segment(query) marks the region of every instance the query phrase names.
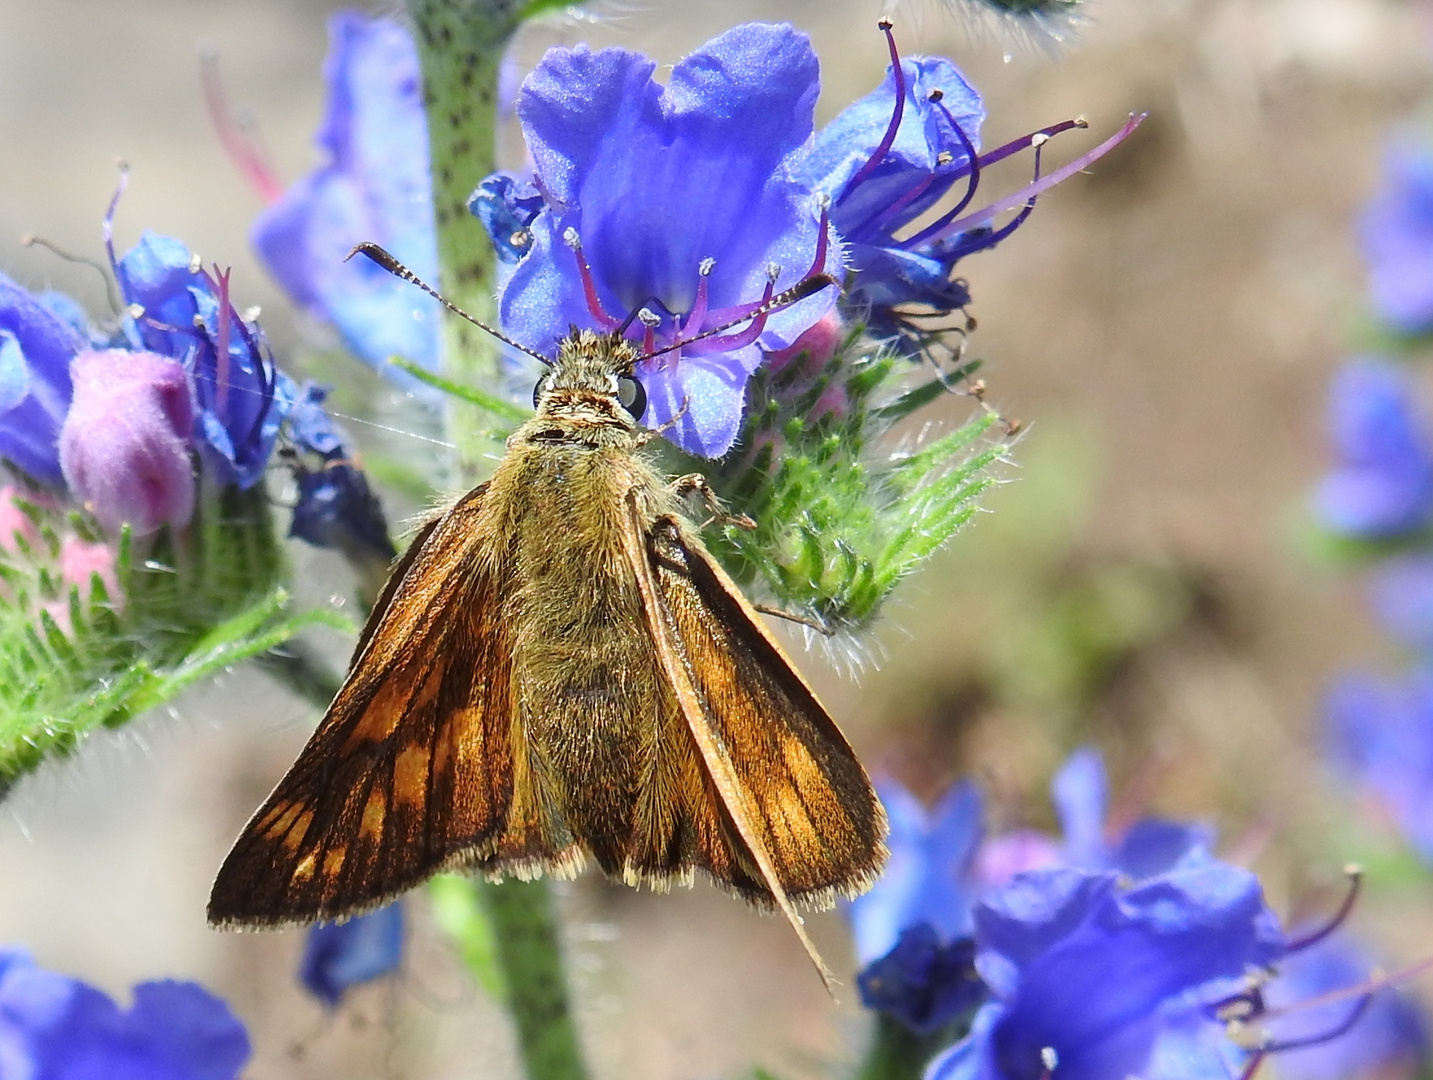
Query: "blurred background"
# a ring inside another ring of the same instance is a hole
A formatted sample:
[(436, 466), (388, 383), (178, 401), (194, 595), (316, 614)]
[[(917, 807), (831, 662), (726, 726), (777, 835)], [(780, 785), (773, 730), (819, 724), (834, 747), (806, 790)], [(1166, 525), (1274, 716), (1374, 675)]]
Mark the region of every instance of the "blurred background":
[[(909, 4), (896, 14), (903, 51), (950, 55), (986, 98), (986, 147), (1079, 114), (1092, 125), (1051, 150), (1061, 162), (1110, 134), (1133, 109), (1151, 117), (1119, 150), (1043, 198), (1031, 221), (1002, 246), (966, 262), (989, 401), (1027, 427), (983, 515), (895, 596), (858, 678), (839, 673), (817, 651), (796, 654), (869, 766), (931, 799), (962, 774), (978, 777), (991, 797), (993, 827), (1052, 826), (1047, 779), (1072, 748), (1093, 741), (1106, 752), (1118, 805), (1214, 823), (1225, 855), (1257, 866), (1275, 908), (1293, 919), (1335, 907), (1344, 862), (1367, 862), (1371, 886), (1354, 922), (1395, 967), (1433, 951), (1430, 880), (1320, 764), (1317, 714), (1330, 678), (1350, 666), (1395, 669), (1400, 658), (1366, 615), (1355, 573), (1316, 542), (1308, 494), (1331, 463), (1325, 419), (1329, 376), (1360, 336), (1365, 280), (1354, 223), (1390, 141), (1433, 91), (1433, 9), (1411, 0), (1091, 0), (1092, 23), (1057, 53), (1007, 40), (995, 25)], [(506, 1017), (469, 982), (416, 893), (402, 977), (358, 992), (331, 1015), (296, 986), (300, 933), (221, 935), (204, 926), (206, 891), (233, 835), (297, 752), (316, 720), (311, 710), (247, 666), (25, 781), (0, 808), (0, 942), (25, 943), (42, 963), (123, 996), (138, 979), (193, 977), (231, 1001), (255, 1039), (253, 1078), (515, 1076)], [(256, 121), (285, 183), (313, 164), (329, 3), (318, 0), (0, 0), (0, 269), (26, 286), (63, 288), (98, 313), (108, 309), (101, 275), (20, 241), (32, 232), (75, 254), (101, 259), (100, 222), (124, 158), (133, 173), (115, 225), (121, 249), (147, 228), (182, 238), (207, 261), (231, 264), (237, 306), (259, 305), (276, 353), (292, 370), (313, 339), (254, 261), (246, 231), (261, 202), (223, 152), (206, 114), (199, 78), (200, 46), (216, 48), (230, 99)], [(677, 1078), (743, 1074), (758, 1064), (790, 1078), (823, 1075), (858, 1058), (868, 1024), (851, 985), (850, 943), (839, 912), (812, 918), (812, 934), (846, 985), (833, 1007), (788, 928), (704, 887), (663, 897), (635, 893), (590, 875), (561, 887), (582, 1034), (600, 1075)], [(787, 19), (812, 35), (824, 69), (818, 123), (879, 82), (887, 60), (872, 0), (688, 0), (595, 5), (601, 19), (526, 27), (517, 48), (524, 69), (551, 43), (625, 44), (670, 63), (740, 19)], [(371, 455), (431, 452), (401, 422), (402, 402), (378, 401), (388, 431), (351, 419), (348, 430)], [(359, 363), (328, 360), (318, 370), (355, 414), (386, 392)], [(338, 556), (294, 550), (315, 598), (342, 604), (353, 588)], [(394, 490), (388, 515), (401, 520), (421, 504)], [(1008, 191), (1023, 183), (1024, 162), (993, 178)], [(971, 403), (950, 399), (946, 420), (959, 421)]]

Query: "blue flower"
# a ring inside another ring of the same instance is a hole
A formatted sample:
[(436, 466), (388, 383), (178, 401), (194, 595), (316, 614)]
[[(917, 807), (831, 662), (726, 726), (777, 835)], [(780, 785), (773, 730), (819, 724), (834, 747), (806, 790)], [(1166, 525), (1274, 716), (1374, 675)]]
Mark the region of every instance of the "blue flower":
[(982, 798), (974, 783), (962, 782), (952, 786), (928, 814), (917, 799), (897, 783), (887, 780), (875, 785), (889, 819), (890, 833), (887, 842), (890, 854), (884, 873), (871, 889), (845, 906), (852, 925), (858, 962), (866, 965), (895, 949), (903, 930), (922, 924), (931, 926), (939, 939), (947, 943), (970, 933), (970, 907), (974, 899), (970, 870), (982, 833)]
[(1330, 391), (1330, 422), (1339, 464), (1322, 483), (1317, 494), (1317, 508), (1326, 525), (1336, 532), (1360, 538), (1394, 537), (1424, 527), (1433, 511), (1433, 458), (1422, 413), (1415, 408), (1412, 384), (1404, 373), (1388, 364), (1362, 359), (1346, 365), (1335, 377)]
[(309, 992), (331, 1007), (336, 1007), (349, 987), (379, 978), (395, 970), (400, 964), (403, 938), (402, 905), (395, 902), (370, 913), (354, 917), (342, 923), (326, 923), (315, 926), (308, 933), (300, 969), (300, 981)]
[[(652, 80), (657, 65), (647, 57), (618, 49), (552, 48), (524, 82), (516, 106), (547, 206), (531, 223), (532, 244), (501, 290), (502, 325), (520, 344), (549, 355), (573, 325), (612, 331), (640, 308), (649, 314), (646, 343), (659, 348), (746, 316), (765, 297), (819, 271), (839, 271), (841, 256), (819, 218), (814, 195), (791, 175), (812, 134), (819, 68), (806, 36), (785, 25), (745, 24), (712, 40), (676, 65), (665, 88)], [(637, 374), (647, 390), (649, 426), (675, 423), (668, 436), (689, 452), (711, 457), (724, 454), (738, 435), (748, 378), (762, 361), (762, 351), (786, 348), (835, 302), (829, 289), (740, 328), (641, 362)]]
[(863, 1006), (895, 1017), (916, 1034), (931, 1035), (979, 1004), (987, 992), (974, 967), (975, 946), (969, 936), (943, 942), (930, 922), (919, 922), (903, 930), (894, 948), (865, 967), (856, 978)]
[[(369, 487), (366, 477), (323, 406), (327, 391), (318, 386), (306, 385), (299, 391), (285, 431), (295, 448), (298, 495), (289, 534), (316, 546), (337, 549), (356, 561), (379, 559), (384, 568), (396, 556), (381, 505)], [(317, 467), (310, 467), (303, 456), (311, 455), (317, 459)]]
[(1370, 298), (1375, 311), (1401, 331), (1412, 334), (1433, 330), (1433, 150), (1403, 145), (1388, 153), (1383, 184), (1362, 215), (1361, 230), (1364, 252), (1370, 271)]
[(428, 139), (417, 50), (407, 31), (394, 21), (339, 11), (329, 21), (330, 53), (325, 65), (327, 111), (317, 139), (325, 163), (292, 187), (254, 222), (252, 240), (268, 270), (296, 303), (336, 327), (349, 351), (414, 390), (423, 385), (385, 363), (394, 354), (434, 371), (437, 367), (440, 324), (438, 302), (365, 259), (344, 260), (355, 244), (365, 240), (382, 244), (424, 280), (438, 284), (438, 256), (430, 178)]
[(102, 992), (84, 983), (39, 968), (25, 951), (0, 947), (0, 1076), (11, 1080), (235, 1080), (251, 1052), (246, 1030), (222, 1001), (194, 983), (173, 981), (146, 982), (135, 986), (131, 1008), (122, 1010)]
[(1113, 833), (1106, 820), (1109, 800), (1107, 773), (1099, 750), (1085, 746), (1073, 752), (1052, 780), (1051, 795), (1062, 828), (1063, 843), (1031, 830), (1020, 830), (986, 840), (977, 857), (977, 876), (985, 884), (1002, 884), (1016, 873), (1058, 863), (1087, 870), (1115, 870), (1138, 882), (1169, 870), (1194, 850), (1207, 850), (1213, 842), (1213, 831), (1206, 826), (1146, 818)]
[(1372, 567), (1368, 581), (1368, 593), (1373, 610), (1384, 627), (1408, 647), (1433, 653), (1433, 557), (1423, 553), (1410, 553), (1389, 559)]
[(1251, 967), (1266, 967), (1284, 952), (1284, 937), (1253, 875), (1196, 852), (1170, 872), (1123, 890), (1118, 875), (1055, 867), (1022, 874), (978, 903), (974, 913), (978, 969), (997, 999), (981, 1009), (967, 1037), (933, 1061), (926, 1080), (1036, 1080), (1050, 1074), (1066, 1080), (1095, 1080), (1142, 1075), (1168, 1017), (1228, 992)]
[(282, 422), (292, 404), (292, 386), (276, 369), (256, 325), (243, 321), (229, 301), (227, 272), (212, 276), (197, 265), (182, 242), (146, 231), (137, 246), (113, 264), (124, 300), (138, 309), (130, 325), (135, 347), (170, 357), (182, 363), (191, 381), (196, 409), (194, 437), (204, 459), (219, 482), (247, 489), (260, 481), (267, 466)]
[(1329, 691), (1324, 708), (1328, 737), (1328, 757), (1332, 767), (1350, 779), (1375, 800), (1400, 829), (1410, 844), (1427, 860), (1433, 860), (1433, 672), (1419, 670), (1398, 681), (1385, 681), (1362, 675), (1346, 676)]
[(884, 874), (868, 892), (847, 904), (859, 962), (858, 987), (866, 1007), (892, 1014), (913, 1031), (928, 1035), (978, 1003), (984, 991), (971, 965), (973, 953), (968, 941), (973, 894), (969, 870), (981, 836), (982, 803), (978, 789), (968, 782), (953, 786), (929, 814), (911, 794), (894, 782), (884, 781), (876, 785), (890, 822), (889, 858)]
[[(948, 59), (899, 56), (887, 27), (892, 63), (881, 86), (843, 111), (818, 134), (813, 153), (800, 166), (798, 177), (830, 197), (830, 222), (848, 245), (851, 270), (842, 306), (864, 320), (872, 333), (912, 356), (924, 350), (931, 336), (931, 319), (911, 318), (910, 305), (921, 309), (923, 315), (944, 315), (964, 308), (971, 298), (966, 283), (955, 276), (955, 264), (968, 255), (993, 247), (1016, 230), (1032, 212), (1036, 195), (1111, 150), (1139, 124), (1135, 118), (1107, 143), (1048, 177), (1039, 177), (1040, 148), (1051, 135), (1084, 125), (1082, 120), (1063, 123), (1018, 139), (982, 156), (978, 152), (985, 111), (979, 95)], [(1031, 185), (1014, 196), (971, 211), (983, 168), (1032, 146), (1036, 155), (1036, 176)], [(952, 205), (932, 220), (930, 215), (959, 186), (961, 190)], [(1016, 215), (998, 228), (991, 223), (998, 213), (1018, 207)]]
[(68, 365), (77, 353), (88, 344), (84, 336), (39, 299), (0, 273), (0, 456), (33, 479), (57, 487), (64, 486), (58, 451), (58, 434), (73, 395)]

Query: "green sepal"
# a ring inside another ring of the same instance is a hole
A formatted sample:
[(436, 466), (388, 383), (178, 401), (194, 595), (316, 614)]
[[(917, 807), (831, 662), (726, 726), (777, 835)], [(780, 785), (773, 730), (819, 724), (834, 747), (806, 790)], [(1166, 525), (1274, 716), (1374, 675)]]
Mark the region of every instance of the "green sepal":
[[(29, 545), (0, 555), (7, 592), (0, 600), (0, 794), (47, 757), (67, 755), (85, 735), (101, 727), (119, 727), (205, 677), (274, 648), (311, 626), (325, 626), (352, 633), (351, 620), (329, 611), (292, 612), (281, 581), (285, 565), (263, 485), (246, 492), (202, 485), (194, 517), (182, 533), (162, 530), (140, 544), (126, 530), (114, 545), (115, 597), (98, 573), (82, 588), (77, 582), (59, 589), (57, 566), (45, 563), (50, 546)], [(92, 523), (73, 513), (49, 515), (36, 528), (54, 534), (57, 554), (61, 528), (81, 538), (99, 534)]]

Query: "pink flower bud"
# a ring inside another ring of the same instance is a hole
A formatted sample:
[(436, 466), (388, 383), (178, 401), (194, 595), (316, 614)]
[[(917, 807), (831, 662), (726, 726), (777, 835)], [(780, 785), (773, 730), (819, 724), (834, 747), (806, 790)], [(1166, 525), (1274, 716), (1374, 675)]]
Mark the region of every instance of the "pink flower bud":
[(115, 532), (126, 523), (137, 535), (148, 535), (166, 524), (183, 527), (191, 518), (196, 497), (190, 443), (194, 412), (187, 374), (178, 362), (154, 353), (111, 350), (79, 354), (70, 365), (75, 395), (59, 436), (60, 462), (67, 484), (107, 531)]

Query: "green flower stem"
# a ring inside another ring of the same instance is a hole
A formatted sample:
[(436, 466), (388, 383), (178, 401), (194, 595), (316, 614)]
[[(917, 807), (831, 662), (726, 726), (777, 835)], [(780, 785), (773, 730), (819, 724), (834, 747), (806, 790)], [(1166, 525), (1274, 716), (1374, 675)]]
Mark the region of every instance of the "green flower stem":
[[(523, 18), (550, 6), (531, 0), (407, 0), (419, 49), (428, 122), (441, 286), (449, 300), (478, 319), (495, 322), (494, 288), (496, 256), (482, 226), (467, 210), (468, 196), (496, 167), (497, 85), (504, 49)], [(509, 882), (478, 889), (489, 922), (526, 1073), (530, 1080), (583, 1080), (587, 1075), (568, 1005), (568, 991), (550, 893), (545, 882)], [(492, 389), (499, 385), (500, 355), (495, 342), (465, 320), (447, 318), (443, 338), (443, 371), (453, 382)], [(473, 473), (500, 448), (492, 412), (450, 396), (447, 426), (465, 472)]]
[[(441, 287), (450, 302), (489, 324), (496, 321), (494, 295), (496, 255), (481, 223), (467, 210), (467, 200), (478, 184), (496, 169), (497, 95), (499, 69), (506, 46), (521, 21), (526, 5), (522, 0), (409, 0), (424, 82), (424, 100), (427, 113)], [(500, 355), (495, 341), (467, 321), (452, 317), (444, 319), (443, 366), (446, 375), (460, 383), (488, 387), (498, 386)], [(491, 415), (453, 398), (448, 398), (448, 428), (466, 472), (495, 452)]]
[(944, 1030), (936, 1038), (920, 1036), (895, 1019), (883, 1013), (877, 1013), (871, 1045), (856, 1075), (856, 1080), (917, 1080), (935, 1052), (951, 1042)]
[(526, 882), (512, 879), (499, 883), (484, 883), (478, 892), (489, 921), (506, 992), (507, 1003), (516, 1023), (519, 1047), (527, 1077), (531, 1080), (585, 1080), (588, 1074), (570, 1012), (567, 984), (549, 883), (542, 879)]

